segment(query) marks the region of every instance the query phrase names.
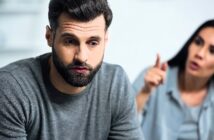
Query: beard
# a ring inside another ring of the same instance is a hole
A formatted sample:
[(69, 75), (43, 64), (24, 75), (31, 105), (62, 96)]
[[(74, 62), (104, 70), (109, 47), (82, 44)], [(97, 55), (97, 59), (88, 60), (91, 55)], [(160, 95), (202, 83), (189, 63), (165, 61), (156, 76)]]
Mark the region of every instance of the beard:
[[(90, 65), (85, 62), (79, 61), (81, 60), (73, 59), (75, 60), (71, 63), (67, 65), (64, 65), (63, 63), (56, 53), (56, 52), (53, 46), (52, 49), (52, 59), (58, 73), (62, 76), (64, 80), (72, 86), (77, 87), (82, 87), (87, 85), (91, 82), (95, 75), (97, 73), (101, 66), (103, 61), (103, 57), (102, 59), (94, 69), (91, 65)], [(71, 69), (76, 67), (82, 67), (86, 68), (89, 72), (88, 74), (80, 73), (71, 70)]]

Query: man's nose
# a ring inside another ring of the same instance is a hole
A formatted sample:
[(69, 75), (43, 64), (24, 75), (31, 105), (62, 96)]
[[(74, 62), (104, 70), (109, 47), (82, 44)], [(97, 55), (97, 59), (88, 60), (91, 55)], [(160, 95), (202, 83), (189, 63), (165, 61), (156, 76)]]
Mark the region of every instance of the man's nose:
[(81, 44), (83, 45), (79, 45), (77, 48), (75, 55), (75, 59), (81, 61), (82, 62), (86, 62), (88, 60), (88, 56), (89, 52), (87, 45)]

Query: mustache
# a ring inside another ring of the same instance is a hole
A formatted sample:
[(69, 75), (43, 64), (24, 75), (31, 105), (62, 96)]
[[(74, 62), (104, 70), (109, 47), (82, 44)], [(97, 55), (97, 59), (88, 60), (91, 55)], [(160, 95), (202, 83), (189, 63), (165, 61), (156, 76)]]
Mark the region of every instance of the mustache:
[(86, 63), (86, 60), (85, 62), (75, 59), (77, 60), (75, 60), (71, 63), (67, 65), (67, 68), (70, 69), (77, 67), (83, 67), (88, 69), (89, 70), (93, 70), (93, 67), (90, 65)]

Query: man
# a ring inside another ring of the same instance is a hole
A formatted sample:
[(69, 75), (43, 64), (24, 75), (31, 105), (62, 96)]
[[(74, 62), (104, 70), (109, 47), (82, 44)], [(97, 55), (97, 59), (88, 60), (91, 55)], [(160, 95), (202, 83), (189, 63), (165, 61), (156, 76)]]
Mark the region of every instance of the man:
[(52, 48), (52, 53), (42, 55), (36, 58), (25, 59), (11, 64), (5, 67), (0, 70), (0, 139), (3, 140), (60, 140), (104, 140), (108, 139), (121, 140), (135, 140), (142, 139), (140, 128), (136, 116), (136, 112), (134, 98), (129, 81), (121, 67), (102, 62), (108, 36), (107, 31), (112, 19), (112, 13), (106, 0), (51, 0), (49, 6), (49, 15), (50, 27), (46, 26), (46, 37), (48, 45)]

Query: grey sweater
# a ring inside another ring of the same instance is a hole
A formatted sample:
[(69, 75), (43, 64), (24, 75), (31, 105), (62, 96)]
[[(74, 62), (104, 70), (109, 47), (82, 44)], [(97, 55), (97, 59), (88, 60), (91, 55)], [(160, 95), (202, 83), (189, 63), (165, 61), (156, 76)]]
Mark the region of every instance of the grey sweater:
[(48, 59), (51, 54), (46, 54), (36, 58), (32, 58), (19, 61), (0, 69), (0, 140), (81, 140), (104, 140), (108, 139), (117, 140), (137, 140), (142, 139), (141, 131), (136, 116), (134, 93), (133, 93), (129, 82), (126, 75), (120, 66), (103, 63), (100, 69), (90, 84), (81, 93), (74, 95), (68, 95), (57, 90), (51, 83), (49, 79), (49, 72)]

